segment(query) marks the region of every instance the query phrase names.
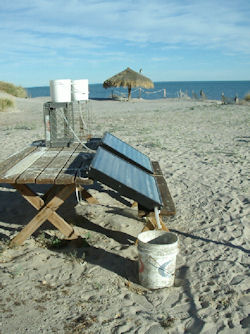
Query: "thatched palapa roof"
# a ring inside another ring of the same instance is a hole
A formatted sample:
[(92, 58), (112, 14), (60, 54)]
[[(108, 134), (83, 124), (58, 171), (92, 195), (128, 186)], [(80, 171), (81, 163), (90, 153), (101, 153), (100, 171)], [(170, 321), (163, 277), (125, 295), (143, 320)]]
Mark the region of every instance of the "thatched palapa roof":
[(152, 88), (154, 88), (154, 85), (152, 81), (148, 78), (144, 76), (137, 72), (136, 72), (129, 68), (127, 68), (127, 69), (123, 71), (104, 81), (103, 86), (105, 88), (116, 87), (120, 87), (120, 86), (124, 87), (128, 87), (128, 98), (130, 98), (131, 92), (131, 88), (134, 87), (142, 87), (147, 89)]

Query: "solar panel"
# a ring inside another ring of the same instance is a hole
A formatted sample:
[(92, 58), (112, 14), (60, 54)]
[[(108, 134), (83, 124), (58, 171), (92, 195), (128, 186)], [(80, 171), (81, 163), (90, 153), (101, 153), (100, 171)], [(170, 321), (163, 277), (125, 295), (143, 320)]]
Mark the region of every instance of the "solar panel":
[(147, 209), (153, 211), (155, 206), (160, 207), (162, 206), (162, 201), (157, 184), (152, 174), (150, 174), (107, 150), (100, 146), (99, 147), (91, 163), (88, 176), (94, 180), (97, 180), (115, 190), (125, 197), (130, 198), (134, 200)]
[(144, 154), (134, 148), (130, 145), (119, 139), (113, 135), (107, 132), (102, 139), (101, 145), (106, 148), (106, 149), (132, 163), (148, 172), (153, 173), (153, 170), (150, 159)]

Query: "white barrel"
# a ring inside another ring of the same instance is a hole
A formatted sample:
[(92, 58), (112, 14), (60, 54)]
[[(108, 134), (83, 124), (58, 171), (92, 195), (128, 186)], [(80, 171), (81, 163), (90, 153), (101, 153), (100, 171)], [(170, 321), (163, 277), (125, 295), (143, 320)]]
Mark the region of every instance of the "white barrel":
[(160, 230), (154, 230), (150, 231), (143, 232), (138, 235), (138, 251), (139, 273), (139, 280), (142, 285), (147, 288), (155, 289), (173, 286), (174, 282), (176, 263), (176, 257), (178, 253), (178, 240), (177, 235), (171, 232), (167, 232)]
[(61, 102), (71, 102), (71, 80), (69, 79), (60, 79), (56, 80), (50, 80), (50, 91), (51, 101), (54, 102), (60, 103)]
[(72, 87), (71, 85), (72, 93), (72, 101), (79, 101), (88, 100), (89, 93), (88, 80), (89, 79), (80, 79), (78, 80), (72, 80)]

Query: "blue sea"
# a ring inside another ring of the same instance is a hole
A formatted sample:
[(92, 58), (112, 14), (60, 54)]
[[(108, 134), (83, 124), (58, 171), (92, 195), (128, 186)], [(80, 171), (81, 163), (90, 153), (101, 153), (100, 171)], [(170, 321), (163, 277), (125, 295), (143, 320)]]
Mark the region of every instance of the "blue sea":
[[(160, 99), (165, 97), (174, 98), (178, 97), (181, 92), (188, 95), (190, 97), (195, 97), (199, 98), (201, 89), (204, 92), (207, 99), (217, 100), (221, 100), (221, 94), (224, 93), (225, 97), (233, 98), (237, 95), (239, 99), (243, 99), (246, 94), (250, 92), (250, 81), (187, 81), (183, 82), (154, 82), (154, 89), (141, 89), (141, 97), (144, 99)], [(127, 88), (112, 88), (104, 89), (102, 84), (89, 84), (89, 99), (107, 99), (111, 98), (112, 93), (121, 96), (127, 96)], [(43, 87), (30, 87), (26, 88), (29, 97), (35, 97), (50, 96), (50, 90), (48, 85)], [(139, 88), (134, 88), (132, 91), (132, 98), (138, 98), (140, 93)]]

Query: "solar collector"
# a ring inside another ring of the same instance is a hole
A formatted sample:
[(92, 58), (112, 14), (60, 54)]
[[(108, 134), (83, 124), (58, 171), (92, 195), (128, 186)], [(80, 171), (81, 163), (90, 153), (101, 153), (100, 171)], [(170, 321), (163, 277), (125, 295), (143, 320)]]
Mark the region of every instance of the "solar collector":
[(162, 205), (162, 201), (157, 184), (152, 174), (150, 174), (141, 169), (100, 146), (97, 151), (91, 163), (89, 171), (89, 177), (101, 182), (114, 189), (123, 195), (136, 201), (149, 210), (154, 210), (154, 206), (161, 207)]

